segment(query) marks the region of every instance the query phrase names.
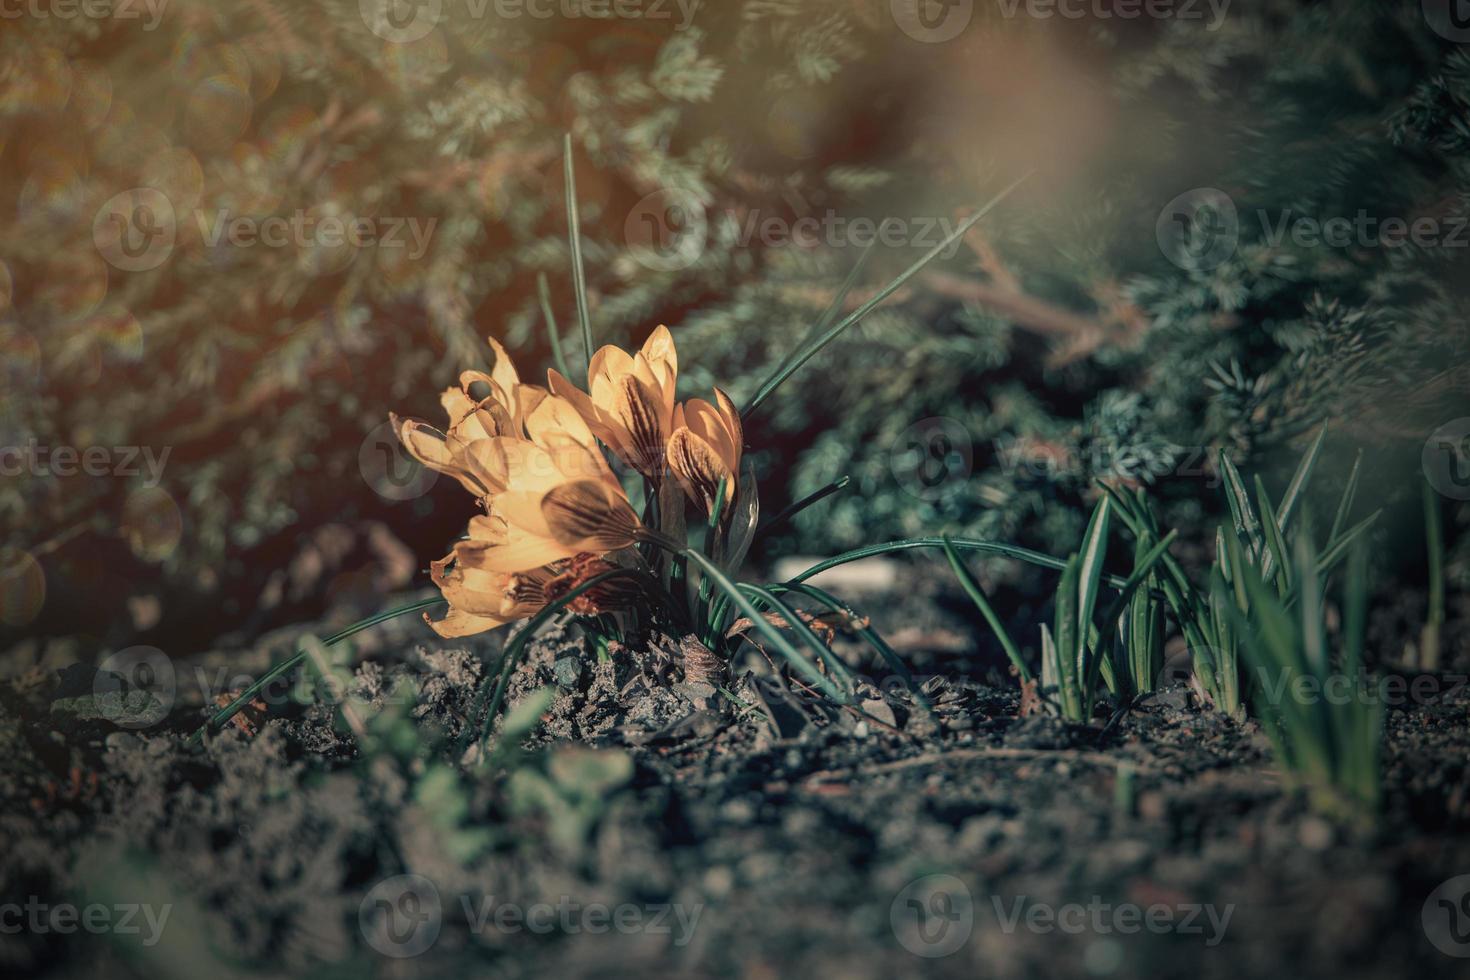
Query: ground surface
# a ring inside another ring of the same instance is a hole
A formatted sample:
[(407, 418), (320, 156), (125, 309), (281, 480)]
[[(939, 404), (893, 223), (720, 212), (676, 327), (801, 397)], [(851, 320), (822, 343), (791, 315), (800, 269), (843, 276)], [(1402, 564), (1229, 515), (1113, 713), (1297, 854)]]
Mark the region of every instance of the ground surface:
[[(24, 908), (6, 912), (0, 954), (5, 973), (99, 976), (299, 975), (812, 976), (891, 977), (926, 971), (957, 976), (1324, 977), (1470, 976), (1470, 926), (1470, 879), (1435, 889), (1470, 870), (1470, 695), (1450, 679), (1390, 710), (1385, 745), (1386, 812), (1376, 829), (1345, 831), (1311, 814), (1274, 769), (1264, 736), (1199, 708), (1176, 686), (1110, 723), (1083, 728), (1019, 713), (1014, 690), (945, 676), (946, 653), (928, 654), (930, 714), (890, 679), (865, 691), (864, 713), (820, 708), (776, 685), (731, 679), (749, 710), (679, 682), (678, 647), (663, 641), (640, 653), (617, 649), (602, 664), (560, 633), (538, 642), (512, 682), (512, 705), (551, 694), (543, 721), (523, 745), (487, 759), (461, 747), (474, 688), (500, 640), (445, 644), (408, 619), (362, 635), (347, 674), (357, 697), (341, 712), (280, 697), (200, 747), (185, 744), (205, 702), (282, 654), (299, 634), (269, 637), (250, 651), (218, 651), (179, 665), (166, 717), (116, 698), (87, 668), (29, 672), (0, 687), (1, 882), (5, 902), (46, 907), (17, 930)], [(55, 908), (102, 906), (111, 928), (62, 930)]]

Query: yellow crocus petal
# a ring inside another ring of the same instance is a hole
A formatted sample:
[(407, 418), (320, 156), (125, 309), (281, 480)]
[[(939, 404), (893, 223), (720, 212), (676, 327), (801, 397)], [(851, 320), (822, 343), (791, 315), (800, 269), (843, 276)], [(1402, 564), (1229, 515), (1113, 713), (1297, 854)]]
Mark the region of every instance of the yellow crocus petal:
[(738, 462), (738, 448), (726, 427), (724, 419), (716, 407), (700, 399), (691, 399), (682, 406), (684, 410), (683, 417), (685, 427), (715, 451), (727, 470), (734, 470)]
[(605, 345), (594, 354), (589, 363), (588, 375), (589, 389), (600, 380), (607, 381), (632, 371), (633, 357), (625, 351), (613, 345)]
[(624, 458), (641, 472), (656, 477), (663, 472), (662, 456), (669, 429), (669, 420), (664, 411), (662, 397), (634, 376), (625, 376), (620, 381), (614, 406), (614, 416), (626, 432), (628, 455)]
[(537, 444), (549, 449), (562, 443), (558, 436), (568, 437), (580, 446), (591, 448), (595, 446), (593, 433), (575, 404), (566, 398), (546, 394), (525, 417), (525, 428), (530, 439)]
[(487, 547), (477, 553), (474, 559), (478, 566), (488, 571), (509, 572), (523, 572), (550, 564), (560, 559), (571, 557), (578, 549), (569, 549), (553, 539), (520, 533), (513, 528), (510, 537), (504, 544)]
[(492, 368), (491, 377), (504, 393), (511, 393), (520, 383), (518, 373), (512, 360), (503, 346), (494, 337), (488, 337), (488, 342), (495, 356), (495, 362)]
[(665, 325), (659, 325), (644, 342), (640, 351), (650, 363), (660, 368), (668, 379), (677, 377), (677, 352), (671, 333)]
[(713, 509), (721, 483), (726, 481), (726, 502), (730, 502), (734, 488), (733, 474), (725, 462), (709, 443), (685, 426), (675, 431), (669, 442), (669, 467), (692, 500), (708, 514)]
[(583, 551), (602, 553), (621, 549), (637, 542), (642, 528), (637, 517), (624, 497), (603, 482), (592, 480), (580, 480), (558, 486), (547, 493), (541, 504), (542, 515), (556, 540), (574, 552)]
[(427, 613), (423, 614), (425, 622), (442, 638), (451, 639), (477, 634), (502, 626), (506, 621), (491, 617), (479, 616), (451, 607), (444, 617), (438, 620), (431, 619)]
[(506, 522), (508, 529), (507, 542), (511, 533), (549, 538), (554, 536), (542, 512), (541, 506), (546, 494), (538, 491), (511, 491), (493, 496), (491, 505), (495, 514)]
[(743, 426), (738, 408), (724, 391), (715, 386), (716, 406), (725, 422), (725, 427), (731, 439), (735, 451), (733, 468), (738, 470), (744, 444)]
[(600, 440), (616, 452), (620, 452), (620, 445), (610, 425), (610, 418), (595, 405), (589, 395), (579, 389), (555, 370), (551, 368), (548, 372), (548, 384), (553, 394), (571, 403), (596, 438)]
[(461, 387), (451, 387), (446, 389), (441, 393), (440, 402), (445, 411), (449, 426), (453, 427), (474, 411), (477, 405), (476, 400), (470, 397)]
[(495, 514), (475, 516), (469, 520), (467, 531), (468, 539), (494, 544), (505, 542), (507, 535), (507, 524), (503, 517)]
[(472, 404), (472, 409), (449, 427), (446, 433), (463, 443), (470, 443), (482, 439), (511, 434), (515, 431), (514, 422), (509, 412), (491, 396)]
[(390, 415), (390, 423), (407, 452), (422, 465), (455, 478), (471, 493), (477, 496), (485, 495), (489, 488), (473, 475), (459, 454), (459, 444), (434, 427), (420, 421), (400, 419), (395, 415)]
[(508, 490), (532, 491), (548, 489), (566, 480), (557, 467), (555, 459), (547, 450), (527, 441), (511, 437), (499, 437), (468, 444), (464, 451), (465, 462), (472, 472), (492, 486), (491, 492), (499, 494)]

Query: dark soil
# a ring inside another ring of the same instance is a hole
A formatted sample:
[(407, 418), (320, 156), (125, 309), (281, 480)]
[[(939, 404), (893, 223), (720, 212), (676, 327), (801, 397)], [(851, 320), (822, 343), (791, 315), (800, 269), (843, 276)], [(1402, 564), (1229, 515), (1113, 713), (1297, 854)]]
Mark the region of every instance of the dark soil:
[(670, 639), (596, 659), (579, 640), (554, 632), (537, 641), (511, 683), (510, 711), (545, 687), (554, 691), (542, 722), (522, 745), (483, 757), (463, 723), (500, 639), (426, 643), (421, 625), (405, 619), (361, 636), (351, 685), (359, 700), (340, 713), (318, 703), (273, 703), (199, 746), (185, 743), (203, 713), (199, 679), (257, 672), (288, 648), (285, 634), (244, 653), (211, 653), (179, 668), (173, 709), (157, 724), (129, 729), (96, 693), (94, 672), (81, 666), (14, 677), (0, 689), (1, 884), (5, 903), (169, 907), (159, 933), (11, 928), (20, 911), (0, 922), (0, 964), (8, 975), (105, 976), (297, 975), (330, 976), (901, 976), (922, 970), (963, 977), (1325, 977), (1470, 976), (1470, 962), (1437, 949), (1427, 930), (1470, 921), (1431, 895), (1445, 880), (1470, 873), (1470, 693), (1441, 680), (1429, 696), (1390, 708), (1384, 745), (1385, 809), (1376, 826), (1347, 827), (1315, 815), (1275, 768), (1264, 735), (1197, 706), (1181, 686), (1090, 727), (1019, 714), (1016, 691), (943, 674), (957, 662), (929, 651), (929, 713), (891, 679), (865, 686), (860, 711), (823, 706), (765, 675), (730, 678), (741, 709), (706, 685), (681, 683), (681, 649)]

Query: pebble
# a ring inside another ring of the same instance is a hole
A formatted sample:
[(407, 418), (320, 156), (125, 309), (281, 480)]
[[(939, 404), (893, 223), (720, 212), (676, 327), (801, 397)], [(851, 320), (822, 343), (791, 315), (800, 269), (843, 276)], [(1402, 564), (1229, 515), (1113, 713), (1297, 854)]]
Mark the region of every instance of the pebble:
[(104, 744), (107, 750), (120, 752), (138, 749), (142, 744), (141, 740), (135, 735), (129, 732), (115, 731), (107, 735), (104, 740)]

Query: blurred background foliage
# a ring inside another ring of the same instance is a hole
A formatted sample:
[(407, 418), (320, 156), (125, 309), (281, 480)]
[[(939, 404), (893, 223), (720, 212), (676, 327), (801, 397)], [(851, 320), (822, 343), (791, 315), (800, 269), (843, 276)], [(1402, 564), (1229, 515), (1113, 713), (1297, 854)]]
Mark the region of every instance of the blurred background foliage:
[[(1268, 235), (1283, 215), (1434, 217), (1450, 230), (1470, 212), (1470, 56), (1430, 28), (1419, 4), (1231, 2), (1222, 16), (1123, 19), (1102, 2), (1081, 18), (1006, 16), (1007, 5), (978, 3), (958, 38), (927, 44), (901, 30), (890, 0), (768, 0), (648, 7), (644, 17), (596, 17), (607, 5), (565, 0), (554, 17), (506, 17), (468, 0), (445, 0), (437, 27), (412, 42), (385, 39), (374, 0), (157, 0), (137, 16), (0, 19), (0, 347), (5, 351), (0, 446), (145, 447), (169, 454), (158, 487), (140, 475), (0, 475), (6, 633), (80, 636), (89, 644), (206, 642), (225, 630), (253, 631), (409, 584), (461, 529), (471, 504), (447, 484), (399, 502), (371, 485), (389, 409), (438, 419), (437, 392), (486, 358), (485, 334), (501, 337), (530, 376), (549, 363), (535, 280), (545, 274), (566, 350), (578, 361), (560, 161), (563, 133), (574, 145), (593, 321), (598, 342), (636, 343), (660, 321), (675, 330), (687, 396), (719, 383), (741, 402), (822, 313), (862, 251), (850, 227), (796, 242), (758, 230), (808, 219), (902, 219), (911, 240), (876, 250), (846, 304), (854, 307), (953, 223), (1028, 169), (1036, 172), (956, 250), (811, 364), (749, 424), (768, 512), (847, 473), (854, 484), (772, 540), (759, 561), (944, 529), (1069, 551), (1096, 475), (1158, 483), (1184, 520), (1216, 507), (1210, 455), (1223, 448), (1246, 466), (1290, 458), (1305, 432), (1328, 420), (1338, 473), (1361, 444), (1375, 461), (1371, 494), (1414, 501), (1423, 439), (1467, 404), (1466, 233), (1428, 245), (1305, 247)], [(430, 228), (425, 248), (211, 243), (218, 219), (298, 215)], [(1172, 201), (1198, 187), (1223, 190), (1239, 213), (1239, 244), (1218, 264), (1165, 255), (1156, 227)], [(142, 187), (164, 195), (175, 243), (155, 268), (119, 269), (98, 232), (116, 195)]]

